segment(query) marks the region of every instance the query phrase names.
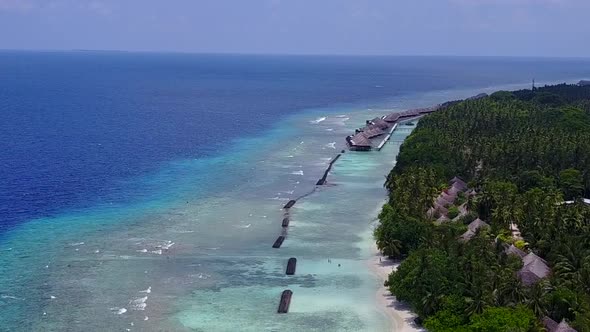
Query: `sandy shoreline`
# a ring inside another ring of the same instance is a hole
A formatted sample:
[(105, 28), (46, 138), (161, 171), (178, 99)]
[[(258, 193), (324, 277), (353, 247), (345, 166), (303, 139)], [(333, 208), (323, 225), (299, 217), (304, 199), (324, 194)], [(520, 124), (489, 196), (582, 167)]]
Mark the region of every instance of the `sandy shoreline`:
[(368, 263), (370, 270), (382, 281), (379, 289), (376, 295), (376, 299), (378, 306), (391, 320), (392, 331), (399, 332), (404, 332), (427, 331), (424, 329), (416, 326), (413, 320), (416, 316), (410, 309), (408, 305), (399, 302), (382, 283), (387, 279), (389, 274), (399, 266), (399, 261), (394, 261), (383, 257), (373, 241), (372, 249), (372, 255)]

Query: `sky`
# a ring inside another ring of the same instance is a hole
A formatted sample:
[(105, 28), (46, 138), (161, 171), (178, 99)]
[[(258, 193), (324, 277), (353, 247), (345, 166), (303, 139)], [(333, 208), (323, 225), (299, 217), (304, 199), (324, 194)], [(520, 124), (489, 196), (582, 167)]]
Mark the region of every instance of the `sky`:
[(312, 54), (372, 55), (450, 55), (590, 57), (590, 0), (0, 0), (0, 49), (69, 50), (73, 49), (213, 53)]

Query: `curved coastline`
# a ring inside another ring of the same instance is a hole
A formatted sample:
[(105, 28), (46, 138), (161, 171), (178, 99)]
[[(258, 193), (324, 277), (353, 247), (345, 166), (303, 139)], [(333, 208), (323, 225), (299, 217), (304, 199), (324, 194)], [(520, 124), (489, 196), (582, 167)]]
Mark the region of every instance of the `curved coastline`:
[[(399, 154), (397, 166), (390, 173), (386, 185), (390, 194), (375, 232), (377, 243), (388, 255), (404, 258), (397, 273), (390, 274), (389, 288), (409, 303), (418, 312), (426, 327), (433, 330), (486, 330), (539, 329), (573, 331), (587, 329), (584, 310), (565, 317), (553, 304), (562, 301), (565, 292), (584, 294), (586, 290), (574, 276), (583, 273), (581, 265), (566, 271), (560, 268), (575, 242), (577, 251), (584, 252), (583, 233), (589, 231), (582, 220), (588, 211), (588, 176), (580, 170), (588, 169), (588, 145), (581, 143), (588, 132), (588, 110), (589, 90), (580, 84), (560, 84), (516, 91), (499, 91), (480, 100), (466, 100), (449, 107), (446, 111), (423, 119), (421, 125)], [(536, 172), (541, 180), (526, 182), (528, 174)], [(522, 297), (511, 298), (505, 289), (517, 290)], [(545, 147), (543, 152), (522, 148), (531, 145)], [(579, 114), (575, 121), (568, 121), (571, 113)], [(576, 178), (574, 185), (564, 180), (569, 177)], [(539, 289), (546, 289), (542, 295), (535, 293)], [(498, 214), (497, 211), (510, 211), (510, 214)], [(538, 204), (530, 203), (541, 196)]]
[[(376, 302), (381, 311), (388, 316), (393, 327), (391, 331), (413, 332), (426, 331), (423, 327), (417, 326), (414, 320), (417, 316), (408, 305), (398, 301), (394, 295), (382, 283), (376, 294)], [(386, 281), (391, 273), (399, 267), (401, 261), (395, 261), (383, 256), (377, 248), (375, 241), (371, 238), (370, 242), (371, 250), (371, 256), (367, 261), (367, 268), (377, 277), (382, 281)], [(526, 85), (516, 84), (511, 84), (503, 86), (491, 87), (483, 89), (471, 91), (478, 91), (478, 95), (473, 94), (474, 98), (480, 97), (486, 93), (490, 93), (501, 90), (506, 90), (522, 88), (526, 88)], [(542, 83), (549, 85), (558, 83), (558, 81)], [(379, 211), (377, 211), (371, 215), (376, 217)], [(466, 95), (462, 95), (461, 98), (470, 98)], [(445, 102), (457, 99), (449, 99), (446, 101), (441, 101), (441, 103)], [(392, 133), (398, 128), (393, 126)], [(388, 141), (386, 138), (382, 143)], [(574, 82), (574, 79), (568, 81)]]
[[(184, 219), (190, 218), (197, 218), (192, 215), (200, 216), (202, 212), (198, 209), (203, 209), (203, 206), (195, 207), (189, 209), (181, 208), (179, 203), (179, 208), (174, 208), (172, 212), (177, 214), (183, 218), (178, 224), (173, 224), (177, 221), (172, 215), (174, 214), (164, 214), (154, 213), (155, 217), (154, 218), (168, 217), (172, 218), (170, 227), (173, 227), (175, 232), (179, 234), (185, 234), (187, 236), (175, 238), (166, 239), (166, 241), (175, 241), (176, 247), (170, 248), (170, 256), (174, 259), (175, 257), (185, 259), (189, 257), (193, 259), (201, 259), (197, 256), (203, 254), (204, 248), (199, 248), (198, 255), (194, 252), (192, 250), (199, 246), (189, 241), (194, 241), (194, 238), (188, 236), (192, 233), (180, 233), (183, 232), (194, 232), (198, 227), (205, 226), (198, 223), (198, 221), (190, 222)], [(302, 201), (302, 208), (303, 212), (299, 212), (299, 204), (295, 210), (293, 219), (295, 227), (293, 231), (293, 240), (299, 235), (305, 239), (298, 243), (293, 243), (289, 240), (285, 241), (286, 248), (282, 248), (281, 250), (286, 249), (288, 250), (299, 249), (304, 253), (310, 253), (313, 249), (302, 249), (305, 245), (309, 245), (314, 238), (311, 234), (305, 233), (306, 234), (300, 233), (308, 227), (311, 229), (314, 227), (321, 227), (328, 230), (333, 230), (330, 225), (319, 222), (315, 225), (305, 226), (306, 220), (313, 220), (315, 223), (317, 219), (313, 218), (314, 214), (308, 212), (314, 209), (314, 204), (319, 204), (321, 210), (321, 204), (328, 204), (329, 202), (321, 200), (325, 199), (319, 196), (325, 196), (332, 188), (327, 186), (325, 190), (320, 190), (322, 195), (318, 192), (318, 196), (314, 195)], [(264, 211), (264, 215), (270, 218), (263, 218), (262, 211), (257, 216), (261, 218), (253, 221), (246, 219), (249, 216), (237, 215), (224, 215), (225, 218), (235, 218), (234, 224), (228, 224), (228, 229), (246, 233), (234, 233), (239, 236), (246, 237), (240, 234), (247, 234), (255, 229), (259, 230), (264, 227), (270, 228), (272, 231), (264, 231), (260, 234), (252, 237), (256, 239), (266, 237), (277, 229), (272, 227), (280, 227), (280, 218), (276, 217), (281, 215), (276, 208), (279, 204), (282, 206), (285, 202), (286, 197), (279, 197), (279, 199), (273, 201), (267, 207), (259, 209)], [(364, 178), (349, 180), (349, 184), (339, 183), (348, 173), (360, 169), (364, 169), (369, 174), (373, 172), (369, 168), (379, 164), (381, 165), (383, 170), (388, 170), (390, 160), (384, 157), (391, 157), (393, 154), (385, 155), (381, 157), (376, 156), (376, 160), (370, 161), (376, 163), (374, 164), (366, 165), (357, 159), (358, 160), (350, 160), (347, 152), (344, 156), (346, 166), (341, 168), (341, 160), (334, 164), (334, 173), (332, 175), (338, 184), (335, 191), (337, 191), (338, 185), (344, 188), (348, 185), (352, 188), (357, 188), (354, 186), (363, 186), (362, 182), (366, 180)], [(339, 271), (334, 266), (329, 266), (330, 270), (327, 270), (323, 257), (314, 257), (313, 260), (318, 260), (318, 267), (307, 265), (310, 262), (302, 262), (303, 264), (298, 267), (298, 271), (308, 271), (312, 274), (316, 274), (314, 281), (317, 284), (321, 284), (331, 282), (330, 278), (344, 280), (349, 283), (356, 282), (360, 280), (364, 282), (364, 276), (355, 278), (351, 276), (352, 272), (348, 270), (344, 271)], [(414, 331), (407, 321), (412, 315), (406, 310), (395, 305), (391, 306), (388, 302), (393, 299), (385, 297), (383, 292), (384, 287), (380, 286), (378, 290), (381, 294), (381, 296), (377, 296), (377, 306), (384, 309), (388, 316), (393, 322), (392, 326), (397, 331)], [(297, 182), (303, 182), (299, 188), (306, 186), (314, 186), (319, 174), (321, 176), (327, 161), (322, 164), (322, 167), (316, 166), (304, 166), (309, 167), (309, 171), (306, 169), (302, 171), (305, 176), (300, 176), (296, 174), (285, 175), (285, 171), (279, 174), (277, 172), (277, 178), (281, 177), (288, 178), (285, 182), (281, 182), (281, 186), (292, 185)], [(86, 261), (85, 257), (76, 256), (77, 249), (84, 251), (86, 248), (97, 244), (91, 240), (81, 239), (86, 243), (82, 245), (73, 245), (80, 243), (76, 238), (76, 242), (72, 241), (71, 243), (59, 244), (68, 247), (55, 255), (61, 255), (67, 251), (68, 259), (72, 261), (71, 265), (77, 265), (77, 260)], [(119, 248), (115, 248), (118, 250), (112, 250), (109, 248), (99, 248), (95, 250), (101, 250), (101, 254), (104, 253), (115, 256), (110, 257), (103, 256), (99, 256), (99, 259), (104, 259), (107, 265), (109, 260), (132, 260), (136, 256), (147, 261), (144, 257), (139, 254), (131, 244), (127, 244), (133, 249), (124, 248), (129, 251), (125, 254), (130, 257), (122, 257), (125, 252)], [(378, 258), (373, 250), (369, 260), (369, 270), (380, 278), (386, 277), (391, 268), (384, 263), (382, 267), (376, 265)], [(290, 151), (274, 152), (273, 157), (278, 156), (281, 152), (280, 159), (272, 159), (276, 164), (268, 166), (268, 169), (279, 167), (287, 166), (290, 167), (285, 170), (298, 169), (296, 163), (290, 164), (282, 164), (286, 159), (282, 159), (283, 157), (287, 158), (286, 153), (291, 153), (291, 149)], [(217, 276), (214, 273), (202, 272), (196, 268), (192, 268), (194, 269), (190, 272), (197, 276), (193, 278), (194, 279), (198, 279), (199, 282), (209, 281)], [(240, 203), (225, 201), (221, 203), (218, 202), (213, 206), (220, 209), (224, 209), (224, 204), (232, 204), (232, 208), (237, 209), (251, 207), (252, 201), (244, 200), (244, 204)], [(282, 254), (279, 256), (273, 256), (269, 259), (272, 261), (271, 267), (266, 270), (273, 271), (277, 268), (274, 265), (276, 259), (277, 266), (283, 263), (284, 259), (282, 258), (289, 256), (288, 254)], [(142, 227), (141, 222), (143, 217), (133, 218), (135, 226), (130, 226), (130, 230), (124, 230), (134, 236), (135, 236), (134, 232), (138, 232), (137, 229)], [(294, 304), (294, 314), (300, 314), (305, 311), (302, 308), (302, 302), (298, 303), (297, 297), (299, 293), (296, 291), (293, 298)], [(312, 155), (315, 158), (319, 156), (334, 156), (333, 150), (330, 147), (327, 154), (324, 148), (324, 150), (319, 149), (313, 150)], [(149, 227), (149, 231), (153, 231), (156, 235), (158, 230), (162, 230), (157, 225), (157, 220), (148, 219), (146, 223), (146, 227)], [(155, 287), (152, 295), (151, 293), (148, 301), (150, 310), (155, 305), (151, 305), (152, 301), (157, 301), (159, 294), (161, 288)], [(382, 194), (378, 189), (382, 184), (375, 185), (375, 183), (371, 183), (371, 187), (370, 190), (376, 191), (375, 196), (368, 199), (368, 201), (373, 203), (375, 202), (374, 197), (378, 197)], [(330, 255), (339, 251), (336, 246), (342, 243), (332, 239), (335, 247), (328, 246), (326, 252)], [(359, 119), (369, 113), (373, 114), (380, 111), (373, 111), (369, 112), (365, 111), (361, 111), (356, 114), (351, 116)], [(135, 313), (139, 315), (144, 313), (139, 310), (135, 312), (130, 311), (117, 316), (108, 316), (111, 317), (128, 317)], [(318, 136), (316, 141), (313, 143), (323, 142), (323, 144), (328, 137), (333, 137), (338, 133), (334, 133), (334, 135), (327, 136)], [(296, 284), (306, 286), (300, 288), (306, 291), (305, 287), (309, 287), (312, 282), (298, 280)], [(151, 290), (150, 285), (142, 281), (137, 288), (138, 290), (149, 289)], [(307, 116), (299, 116), (296, 118), (299, 123), (303, 123), (309, 120)], [(376, 178), (382, 182), (382, 174), (373, 174), (369, 181), (372, 181)], [(308, 158), (309, 150), (303, 150), (300, 155), (302, 159)], [(164, 256), (153, 255), (149, 256), (149, 260), (160, 260)], [(206, 255), (215, 256), (213, 253), (218, 249), (212, 250), (213, 246), (209, 247)], [(358, 236), (358, 232), (357, 234), (345, 234), (347, 239), (351, 238), (355, 240)], [(333, 125), (328, 120), (334, 120), (335, 117), (329, 117), (332, 119), (325, 120), (318, 124), (324, 125), (328, 124)], [(155, 313), (153, 317), (150, 313), (150, 320), (145, 322), (150, 322), (154, 321), (159, 322)], [(248, 254), (253, 257), (256, 254), (260, 253), (262, 249), (255, 248), (252, 254)], [(263, 244), (264, 250), (268, 250), (268, 241), (272, 240), (268, 238)], [(368, 283), (369, 286), (362, 286), (368, 289), (373, 289), (377, 286), (374, 284)], [(304, 135), (295, 135), (294, 137), (303, 139), (301, 141), (307, 141)], [(272, 294), (271, 298), (273, 299), (272, 305), (275, 306), (276, 294)], [(355, 232), (363, 230), (363, 227), (351, 228)], [(289, 145), (289, 149), (296, 148), (299, 141), (295, 144)], [(283, 188), (281, 190), (304, 190), (308, 190), (304, 189)], [(129, 241), (129, 238), (126, 238), (121, 235), (120, 240), (125, 241)], [(223, 236), (220, 242), (224, 242), (230, 239)], [(276, 281), (272, 280), (271, 281), (269, 288), (273, 287)], [(221, 253), (219, 254), (220, 258), (224, 252), (225, 248), (221, 248)], [(295, 197), (293, 193), (291, 194), (285, 194), (280, 196), (291, 196)], [(130, 301), (134, 301), (138, 299), (144, 299), (138, 296), (144, 293), (138, 295), (137, 299), (134, 298)], [(344, 131), (349, 131), (349, 127), (343, 126)], [(240, 225), (240, 218), (244, 218), (244, 223)], [(344, 264), (349, 264), (349, 261), (343, 258)], [(325, 309), (322, 307), (313, 309), (320, 311)], [(284, 324), (289, 324), (294, 323), (291, 321), (285, 321)], [(358, 125), (358, 123), (351, 123), (347, 126)], [(166, 310), (162, 310), (163, 314), (170, 312), (165, 309)], [(237, 259), (232, 258), (229, 262), (237, 261)], [(357, 257), (357, 254), (351, 254), (351, 257)], [(330, 216), (326, 216), (327, 222), (330, 218)], [(342, 224), (341, 227), (345, 227), (348, 224)], [(218, 271), (216, 273), (225, 272), (225, 270)], [(293, 154), (299, 153), (295, 149)], [(221, 224), (226, 222), (220, 219)], [(183, 270), (178, 273), (187, 273)], [(158, 272), (164, 275), (168, 275), (163, 272)], [(271, 190), (265, 187), (264, 190), (268, 189), (268, 193)], [(123, 302), (123, 306), (127, 300), (126, 298)], [(196, 324), (203, 323), (192, 321)], [(319, 218), (325, 218), (322, 214)], [(164, 282), (161, 286), (167, 286)], [(104, 269), (104, 272), (108, 272), (109, 270)], [(276, 189), (275, 187), (271, 186), (271, 189)], [(341, 198), (347, 196), (336, 196)], [(216, 220), (210, 216), (212, 221)], [(229, 250), (230, 255), (234, 253)], [(183, 278), (182, 282), (187, 282)], [(334, 290), (331, 288), (326, 288), (329, 290)], [(136, 325), (141, 324), (136, 321)], [(306, 144), (300, 144), (302, 145), (307, 147)], [(337, 271), (334, 275), (333, 270)], [(246, 188), (251, 189), (251, 187), (243, 187)], [(231, 197), (240, 197), (239, 195)], [(47, 245), (56, 245), (50, 243)], [(143, 250), (143, 248), (139, 248), (138, 250)], [(371, 264), (373, 265), (373, 269), (371, 269)], [(298, 160), (296, 155), (295, 161)], [(244, 270), (248, 270), (249, 267), (244, 269)], [(201, 217), (205, 219), (209, 217)], [(269, 220), (273, 218), (277, 220)], [(163, 246), (161, 243), (157, 245)], [(321, 260), (321, 264), (320, 266), (319, 260)], [(282, 270), (282, 266), (280, 266), (281, 272)], [(191, 279), (191, 283), (195, 281)], [(139, 318), (143, 319), (143, 315)], [(335, 211), (335, 216), (338, 214)], [(358, 220), (355, 221), (358, 225)], [(181, 280), (179, 279), (171, 279), (174, 280)], [(251, 227), (246, 225), (253, 225)], [(115, 315), (110, 313), (109, 313), (109, 315)], [(326, 129), (329, 129), (326, 125)], [(367, 158), (373, 158), (371, 156)], [(258, 188), (255, 185), (254, 188)], [(274, 211), (274, 213), (268, 211)], [(332, 217), (333, 220), (336, 217)], [(164, 244), (165, 247), (168, 244)], [(56, 259), (60, 259), (58, 256)], [(257, 261), (256, 264), (260, 264)], [(351, 262), (350, 264), (356, 264)], [(211, 275), (208, 278), (207, 275)], [(136, 286), (133, 283), (132, 286)], [(186, 286), (188, 290), (190, 288)], [(362, 156), (363, 158), (367, 156)]]

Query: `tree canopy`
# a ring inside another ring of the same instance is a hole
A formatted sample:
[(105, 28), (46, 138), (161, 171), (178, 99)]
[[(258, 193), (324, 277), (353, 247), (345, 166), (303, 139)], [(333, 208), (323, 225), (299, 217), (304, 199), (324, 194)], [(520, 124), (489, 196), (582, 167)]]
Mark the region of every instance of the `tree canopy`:
[[(406, 259), (385, 283), (397, 298), (410, 304), (430, 331), (536, 331), (541, 329), (540, 320), (546, 315), (558, 322), (564, 319), (580, 331), (590, 331), (590, 208), (581, 201), (590, 191), (590, 88), (571, 85), (558, 85), (529, 90), (497, 92), (486, 98), (448, 103), (439, 111), (422, 118), (414, 131), (402, 145), (396, 165), (388, 176), (385, 185), (389, 192), (389, 201), (383, 208), (375, 235), (379, 247), (387, 256)], [(439, 216), (427, 213), (434, 203), (437, 196), (450, 188), (449, 179), (460, 176), (475, 194), (461, 194), (444, 208), (451, 218), (436, 220)], [(550, 276), (529, 284), (519, 273), (526, 262), (520, 255), (533, 254), (551, 269)], [(490, 224), (490, 228), (480, 228), (467, 238), (459, 239), (467, 230), (467, 225), (478, 217)], [(519, 233), (514, 233), (514, 225), (518, 225)], [(520, 249), (508, 250), (511, 244)], [(460, 207), (469, 211), (462, 214)]]

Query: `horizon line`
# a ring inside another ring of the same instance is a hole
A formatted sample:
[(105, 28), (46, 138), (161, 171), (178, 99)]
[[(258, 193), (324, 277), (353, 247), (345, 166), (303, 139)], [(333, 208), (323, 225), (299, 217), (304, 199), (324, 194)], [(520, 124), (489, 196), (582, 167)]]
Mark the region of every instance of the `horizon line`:
[(295, 57), (299, 56), (304, 57), (314, 56), (321, 57), (439, 57), (492, 58), (526, 58), (549, 59), (577, 59), (590, 60), (590, 56), (575, 56), (553, 55), (484, 55), (462, 54), (366, 54), (325, 53), (292, 53), (270, 52), (266, 53), (258, 52), (209, 52), (187, 51), (128, 50), (110, 49), (54, 49), (0, 48), (0, 52), (53, 52), (57, 53), (62, 52), (77, 52), (82, 53), (86, 52), (107, 53), (132, 53), (155, 54), (174, 54), (197, 55), (212, 55), (255, 56), (288, 56)]

